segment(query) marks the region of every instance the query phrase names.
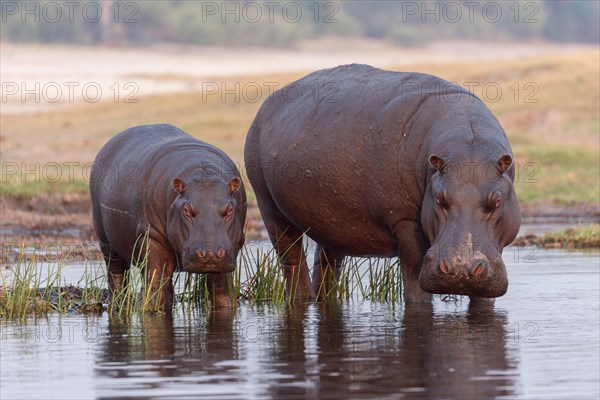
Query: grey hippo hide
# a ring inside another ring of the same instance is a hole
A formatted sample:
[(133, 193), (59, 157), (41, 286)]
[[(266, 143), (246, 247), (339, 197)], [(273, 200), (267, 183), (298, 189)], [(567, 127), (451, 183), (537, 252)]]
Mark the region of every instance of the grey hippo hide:
[[(275, 92), (264, 102), (250, 128), (245, 145), (245, 163), (268, 233), (282, 261), (288, 292), (298, 298), (313, 299), (326, 293), (340, 273), (340, 267), (345, 256), (400, 257), (405, 301), (413, 302), (431, 301), (431, 293), (469, 295), (473, 299), (499, 297), (507, 292), (507, 273), (501, 255), (503, 248), (512, 242), (520, 227), (520, 209), (513, 186), (514, 166), (511, 147), (500, 124), (483, 102), (467, 90), (436, 77), (424, 74), (391, 72), (364, 65), (353, 64), (317, 71)], [(317, 245), (311, 282), (301, 239), (305, 232)]]
[(169, 308), (173, 301), (172, 272), (179, 270), (195, 273), (206, 273), (213, 303), (217, 306), (231, 305), (226, 274), (235, 270), (237, 254), (244, 243), (244, 227), (246, 215), (246, 196), (239, 172), (232, 160), (218, 148), (194, 138), (176, 127), (169, 125), (148, 125), (130, 128), (111, 138), (99, 152), (92, 167), (90, 188), (93, 211), (93, 222), (108, 269), (108, 282), (111, 293), (122, 289), (124, 273), (131, 265), (147, 255), (147, 262), (144, 268), (144, 294), (153, 298), (159, 308)]

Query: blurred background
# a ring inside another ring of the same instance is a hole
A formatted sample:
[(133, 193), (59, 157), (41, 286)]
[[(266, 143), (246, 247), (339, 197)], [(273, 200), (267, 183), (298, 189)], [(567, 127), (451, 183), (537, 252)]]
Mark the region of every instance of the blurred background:
[[(599, 53), (600, 2), (583, 0), (479, 1), (182, 1), (1, 1), (0, 6), (0, 138), (2, 165), (1, 200), (4, 226), (89, 226), (89, 167), (99, 149), (111, 136), (131, 126), (150, 123), (171, 123), (227, 151), (243, 170), (243, 146), (247, 130), (259, 106), (270, 93), (314, 70), (352, 62), (370, 64), (385, 69), (431, 73), (468, 88), (488, 104), (508, 133), (517, 161), (516, 188), (526, 217), (574, 221), (599, 219), (600, 118)], [(259, 222), (258, 211), (254, 208), (250, 216)], [(254, 206), (254, 197), (250, 189), (250, 203)]]
[(153, 45), (161, 43), (225, 46), (290, 46), (306, 40), (316, 40), (330, 36), (353, 38), (358, 37), (389, 41), (398, 45), (413, 46), (434, 40), (447, 39), (467, 39), (503, 41), (534, 41), (598, 43), (600, 2), (594, 1), (561, 0), (495, 1), (484, 0), (475, 2), (446, 0), (432, 1), (375, 1), (371, 0), (271, 2), (259, 1), (202, 1), (168, 0), (139, 2), (123, 1), (49, 2), (16, 2), (2, 0), (2, 37), (5, 41), (25, 43), (57, 43), (87, 45)]

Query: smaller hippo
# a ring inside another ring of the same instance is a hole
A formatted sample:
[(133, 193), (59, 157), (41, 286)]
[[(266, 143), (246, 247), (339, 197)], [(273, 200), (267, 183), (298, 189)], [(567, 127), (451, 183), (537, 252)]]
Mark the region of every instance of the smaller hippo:
[(247, 208), (246, 194), (238, 170), (232, 160), (222, 151), (211, 145), (196, 139), (172, 125), (147, 125), (130, 128), (118, 134), (108, 141), (98, 154), (92, 167), (90, 185), (94, 225), (108, 270), (108, 282), (111, 293), (121, 289), (125, 272), (138, 255), (149, 254), (144, 271), (144, 294), (157, 296), (159, 308), (171, 308), (174, 295), (172, 273), (179, 270), (196, 273), (206, 273), (213, 306), (229, 306), (231, 302), (226, 273), (234, 271), (238, 252), (245, 242), (244, 227)]

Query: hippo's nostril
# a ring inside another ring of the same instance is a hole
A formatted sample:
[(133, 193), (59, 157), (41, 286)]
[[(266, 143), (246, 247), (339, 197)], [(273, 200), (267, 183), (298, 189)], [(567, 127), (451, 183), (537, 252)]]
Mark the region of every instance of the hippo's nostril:
[(200, 258), (204, 258), (206, 255), (207, 254), (203, 251), (201, 250), (200, 249), (197, 253)]
[(222, 248), (217, 255), (218, 258), (223, 258), (225, 256), (225, 252)]
[(445, 274), (449, 274), (450, 272), (449, 268), (448, 267), (444, 260), (442, 260), (440, 264), (440, 270)]
[(470, 275), (473, 276), (479, 276), (484, 270), (487, 266), (488, 265), (487, 261), (483, 260), (476, 260), (472, 265), (470, 271)]

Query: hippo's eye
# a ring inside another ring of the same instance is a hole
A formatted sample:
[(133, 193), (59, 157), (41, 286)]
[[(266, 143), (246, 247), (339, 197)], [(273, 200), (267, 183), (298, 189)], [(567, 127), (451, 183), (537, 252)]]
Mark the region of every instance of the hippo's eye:
[(194, 217), (194, 212), (190, 204), (189, 203), (185, 203), (182, 208), (183, 213), (186, 218), (190, 218), (190, 219)]
[(502, 196), (500, 192), (496, 192), (491, 195), (487, 206), (488, 211), (491, 212), (497, 209), (501, 206), (502, 202)]
[(495, 208), (497, 208), (501, 205), (502, 199), (500, 195), (496, 195), (498, 196), (494, 196), (493, 200), (493, 204)]
[(226, 209), (224, 216), (225, 220), (228, 221), (230, 220), (233, 214), (233, 205), (231, 204), (229, 204)]

